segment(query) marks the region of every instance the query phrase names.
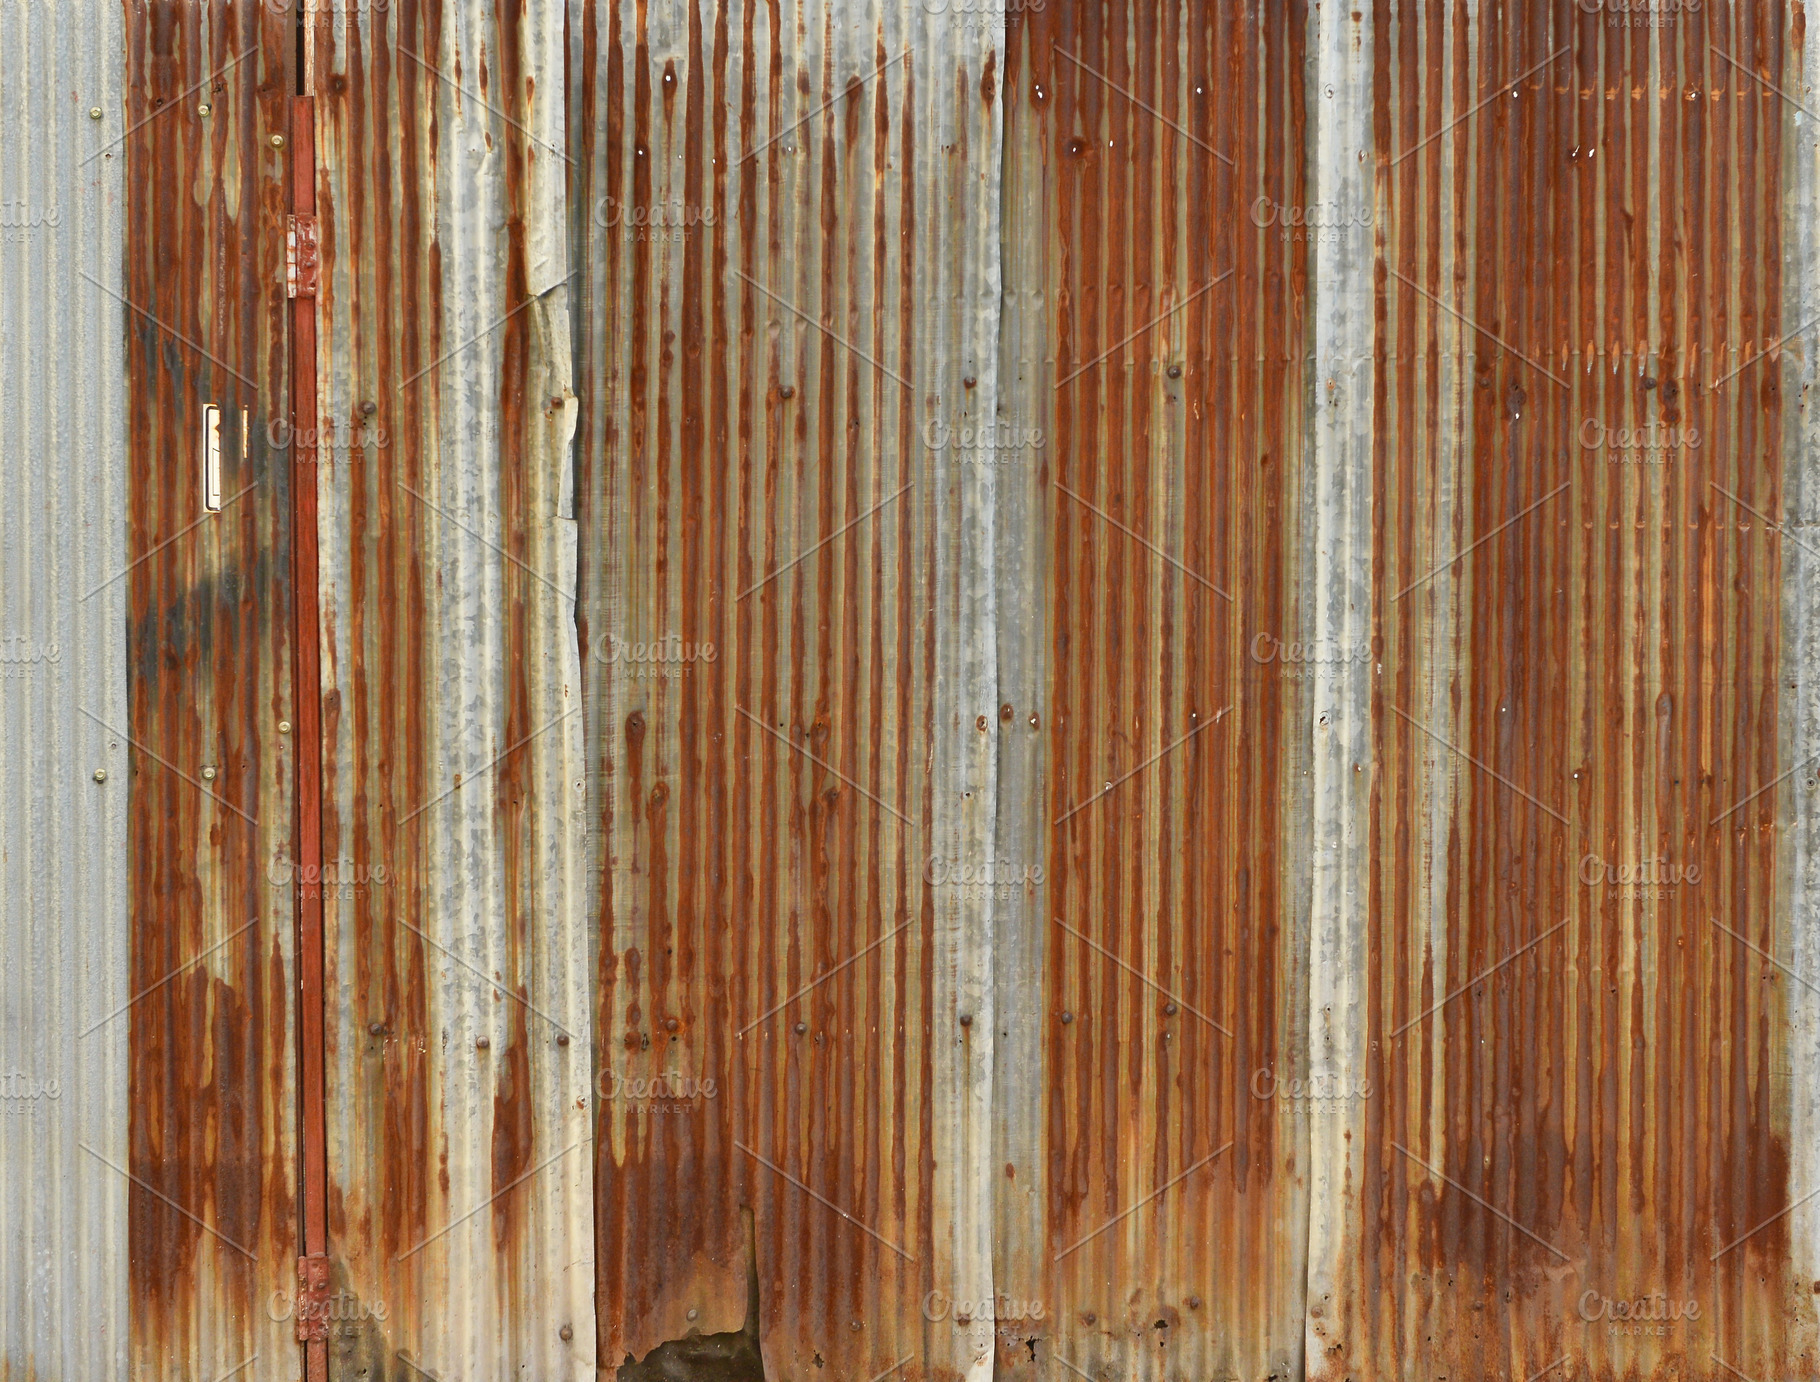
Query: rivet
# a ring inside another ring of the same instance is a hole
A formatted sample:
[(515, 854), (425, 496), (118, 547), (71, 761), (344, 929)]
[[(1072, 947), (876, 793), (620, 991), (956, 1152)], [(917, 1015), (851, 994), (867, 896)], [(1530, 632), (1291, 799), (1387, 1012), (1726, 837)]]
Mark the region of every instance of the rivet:
[(292, 729), (291, 721), (286, 720), (281, 720), (277, 726), (279, 734), (289, 734)]
[(1178, 365), (1173, 365), (1168, 368), (1167, 373), (1168, 377), (1172, 379), (1179, 379), (1182, 374), (1182, 368)]
[(490, 1042), (487, 1037), (483, 1036), (476, 1040), (476, 1048), (483, 1051), (490, 1049)]
[(103, 116), (102, 108), (98, 106), (94, 106), (89, 109), (89, 117), (93, 120), (100, 120)]
[(198, 105), (197, 110), (198, 117), (206, 118), (212, 114), (212, 109), (211, 105), (205, 102)]
[(573, 1339), (573, 1328), (566, 1324), (559, 1329), (559, 1336), (565, 1343)]
[(780, 398), (787, 400), (793, 398), (795, 393), (794, 387), (786, 384), (780, 387), (778, 392)]
[(371, 400), (364, 400), (360, 405), (360, 411), (363, 415), (370, 416), (374, 415), (377, 411), (377, 403)]
[(383, 1026), (379, 1021), (375, 1021), (368, 1024), (368, 1031), (369, 1035), (377, 1036), (382, 1034), (383, 1030)]
[(204, 781), (213, 781), (217, 776), (217, 770), (212, 766), (206, 766), (201, 771), (201, 776)]
[(806, 1023), (800, 1021), (795, 1024), (794, 1029), (795, 1033), (799, 1035), (803, 1034), (807, 1031)]
[(270, 143), (273, 148), (282, 148), (285, 143), (285, 137), (281, 134), (273, 134), (270, 138)]
[(100, 783), (105, 782), (108, 773), (103, 769), (96, 769), (92, 775), (95, 782)]
[(861, 1330), (862, 1326), (861, 1322), (858, 1320), (854, 1320), (849, 1323), (851, 1328), (855, 1333)]
[(1064, 1025), (1071, 1024), (1074, 1020), (1074, 1014), (1070, 1011), (1064, 1011), (1061, 1016), (1061, 1020)]
[(1170, 1002), (1165, 1005), (1165, 1015), (1175, 1016), (1178, 1010), (1177, 1006), (1174, 1002)]
[(554, 395), (550, 397), (549, 406), (553, 409), (562, 409), (565, 405), (565, 398), (561, 395)]
[(1201, 1299), (1197, 1296), (1189, 1296), (1186, 1302), (1190, 1310), (1199, 1310), (1201, 1303)]
[(686, 1319), (692, 1321), (698, 1319), (699, 1311), (695, 1308), (690, 1308), (686, 1313)]
[(570, 1039), (567, 1033), (557, 1033), (556, 1042), (558, 1046), (567, 1047), (570, 1043)]
[(959, 1018), (960, 1025), (964, 1027), (970, 1027), (972, 1022), (972, 1018), (970, 1014), (961, 1014)]
[(1082, 1317), (1085, 1324), (1090, 1326), (1095, 1324), (1097, 1320), (1096, 1314), (1092, 1312), (1088, 1312)]
[(677, 1031), (679, 1027), (679, 1021), (673, 1017), (666, 1019), (665, 1024), (666, 1030), (673, 1032)]
[(963, 386), (968, 389), (972, 389), (976, 386), (977, 382), (976, 378), (972, 376), (968, 376), (963, 379)]

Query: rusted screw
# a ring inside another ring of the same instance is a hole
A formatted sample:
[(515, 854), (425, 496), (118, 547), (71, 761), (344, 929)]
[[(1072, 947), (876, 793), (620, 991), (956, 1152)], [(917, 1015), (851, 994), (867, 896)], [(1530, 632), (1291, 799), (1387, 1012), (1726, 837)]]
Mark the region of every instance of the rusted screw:
[(573, 1328), (566, 1324), (559, 1329), (559, 1336), (565, 1343), (573, 1339)]
[(1166, 1015), (1174, 1016), (1178, 1010), (1177, 1005), (1173, 1002), (1169, 1002), (1165, 1006), (1164, 1010)]
[(1095, 1324), (1097, 1320), (1096, 1314), (1092, 1312), (1088, 1312), (1082, 1317), (1084, 1323), (1090, 1326)]
[(360, 405), (360, 412), (366, 416), (373, 416), (377, 411), (377, 403), (371, 400), (365, 400)]
[(666, 1019), (665, 1024), (666, 1030), (673, 1032), (677, 1031), (679, 1027), (679, 1021), (673, 1017)]
[(1014, 716), (1014, 711), (1011, 704), (1007, 703), (1001, 706), (1000, 714), (1001, 722), (1010, 723)]
[(556, 1042), (558, 1046), (567, 1047), (570, 1043), (570, 1039), (567, 1033), (557, 1033)]
[(369, 1022), (367, 1029), (370, 1035), (377, 1036), (382, 1034), (384, 1029), (382, 1024), (379, 1021)]
[(1186, 1302), (1190, 1310), (1199, 1310), (1201, 1303), (1201, 1299), (1197, 1296), (1189, 1296)]
[(781, 399), (787, 400), (793, 398), (795, 393), (794, 387), (787, 384), (780, 387), (778, 392)]
[(987, 717), (983, 714), (976, 717), (976, 729), (983, 733), (987, 728)]
[(1168, 377), (1172, 379), (1179, 379), (1182, 374), (1182, 368), (1178, 365), (1173, 365), (1168, 368), (1167, 373)]
[(972, 1022), (972, 1018), (970, 1014), (961, 1014), (959, 1018), (960, 1025), (963, 1027), (970, 1027)]
[(807, 1031), (806, 1023), (800, 1021), (795, 1024), (794, 1029), (795, 1033), (799, 1035), (803, 1034)]
[(96, 769), (92, 775), (93, 779), (96, 783), (101, 783), (105, 782), (107, 775), (105, 769)]
[(963, 387), (969, 389), (976, 387), (977, 381), (974, 376), (966, 376), (963, 380)]
[(490, 1042), (487, 1037), (483, 1036), (476, 1040), (476, 1049), (483, 1051), (490, 1049)]
[(1061, 1020), (1064, 1025), (1072, 1024), (1074, 1020), (1074, 1014), (1070, 1011), (1064, 1011), (1061, 1016)]
[(861, 1331), (862, 1326), (861, 1321), (857, 1320), (854, 1320), (850, 1322), (851, 1329), (855, 1332)]

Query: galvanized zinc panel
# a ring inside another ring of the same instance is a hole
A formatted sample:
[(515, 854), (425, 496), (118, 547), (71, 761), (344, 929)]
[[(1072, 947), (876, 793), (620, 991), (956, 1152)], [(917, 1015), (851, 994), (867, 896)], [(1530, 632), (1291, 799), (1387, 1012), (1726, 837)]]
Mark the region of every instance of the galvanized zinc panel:
[(398, 5), (324, 12), (308, 25), (309, 83), (317, 108), (322, 265), (319, 344), (325, 760), (325, 914), (331, 1258), (354, 1320), (330, 1345), (333, 1378), (591, 1375), (593, 1363), (588, 979), (592, 969), (580, 871), (584, 833), (568, 442), (575, 421), (568, 387), (561, 16), (550, 9)]
[(0, 531), (0, 881), (0, 1243), (0, 1378), (125, 1377), (127, 1366), (127, 1217), (128, 1163), (128, 1021), (114, 1014), (133, 992), (127, 904), (128, 745), (104, 726), (125, 727), (127, 513), (125, 349), (121, 240), (125, 161), (118, 139), (130, 116), (123, 90), (126, 36), (118, 4), (17, 4), (0, 9), (0, 134), (9, 153), (0, 175), (0, 478), (8, 512)]

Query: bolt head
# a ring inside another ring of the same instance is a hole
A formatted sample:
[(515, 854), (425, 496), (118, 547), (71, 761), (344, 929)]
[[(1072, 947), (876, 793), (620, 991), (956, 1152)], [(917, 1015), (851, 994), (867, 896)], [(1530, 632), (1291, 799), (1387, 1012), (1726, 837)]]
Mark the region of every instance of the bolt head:
[(197, 111), (198, 116), (205, 118), (209, 117), (212, 112), (212, 106), (207, 102), (198, 104)]
[(92, 774), (94, 782), (101, 783), (106, 782), (107, 774), (105, 769), (97, 769)]
[(277, 726), (279, 734), (287, 734), (291, 733), (292, 727), (291, 722), (287, 720), (281, 720)]
[(201, 776), (204, 781), (212, 781), (216, 779), (217, 775), (217, 769), (212, 766), (206, 766), (201, 771)]
[(103, 109), (97, 105), (90, 108), (88, 113), (91, 120), (99, 120), (103, 118)]
[(285, 144), (285, 137), (281, 134), (273, 134), (270, 138), (270, 143), (273, 148), (282, 148)]

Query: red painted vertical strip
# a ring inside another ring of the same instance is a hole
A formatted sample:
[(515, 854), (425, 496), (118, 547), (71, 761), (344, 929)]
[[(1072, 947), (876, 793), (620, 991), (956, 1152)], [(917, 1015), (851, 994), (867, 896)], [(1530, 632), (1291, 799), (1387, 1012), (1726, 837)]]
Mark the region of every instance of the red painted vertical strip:
[[(292, 458), (293, 648), (293, 694), (295, 719), (298, 876), (306, 882), (299, 890), (297, 911), (299, 1090), (301, 1116), (302, 1244), (304, 1256), (317, 1256), (327, 1252), (322, 900), (320, 887), (310, 882), (321, 878), (322, 769), (318, 599), (316, 302), (314, 294), (291, 299), (293, 434)], [(313, 100), (295, 97), (292, 104), (292, 214), (315, 215)], [(304, 1342), (305, 1377), (310, 1382), (327, 1382), (326, 1340), (317, 1338)]]

